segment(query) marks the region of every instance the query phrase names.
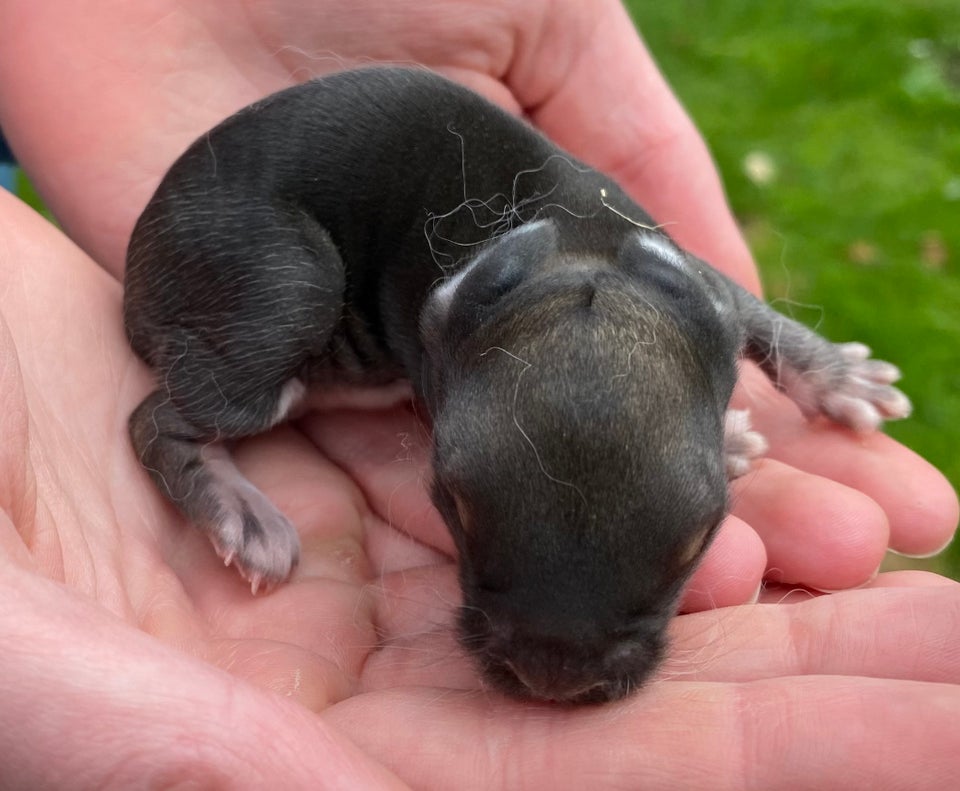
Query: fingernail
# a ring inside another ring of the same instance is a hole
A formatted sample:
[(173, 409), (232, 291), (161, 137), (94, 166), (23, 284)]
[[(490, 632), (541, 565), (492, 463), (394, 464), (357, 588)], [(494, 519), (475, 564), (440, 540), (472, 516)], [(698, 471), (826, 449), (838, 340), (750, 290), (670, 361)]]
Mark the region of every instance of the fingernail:
[(948, 548), (953, 541), (955, 534), (949, 537), (943, 545), (931, 552), (927, 553), (916, 554), (908, 553), (889, 548), (888, 551), (896, 555), (907, 558), (916, 559), (928, 559), (936, 556)]
[(835, 589), (824, 588), (808, 585), (809, 588), (818, 592), (826, 594), (832, 594), (842, 592), (846, 590), (855, 590), (863, 588), (873, 583), (880, 573), (880, 567), (878, 566), (870, 576), (860, 584), (850, 586), (845, 588)]

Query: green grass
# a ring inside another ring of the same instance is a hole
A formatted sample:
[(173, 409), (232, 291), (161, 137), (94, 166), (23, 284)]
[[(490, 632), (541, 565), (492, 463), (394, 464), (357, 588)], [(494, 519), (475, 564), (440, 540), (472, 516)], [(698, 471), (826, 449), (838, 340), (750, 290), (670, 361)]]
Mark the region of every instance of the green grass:
[[(834, 340), (863, 339), (880, 357), (897, 362), (904, 372), (903, 388), (916, 404), (912, 419), (891, 425), (888, 432), (933, 462), (960, 488), (960, 171), (960, 5), (954, 0), (891, 3), (886, 0), (808, 0), (802, 3), (764, 0), (632, 2), (628, 3), (646, 42), (708, 141), (725, 181), (730, 199), (760, 266), (769, 299)], [(960, 546), (955, 545), (940, 561), (938, 568), (960, 579)], [(769, 182), (749, 176), (744, 163), (759, 155), (773, 175)]]
[(14, 181), (13, 188), (18, 197), (52, 222), (54, 222), (54, 218), (47, 208), (24, 172), (18, 167), (14, 172)]

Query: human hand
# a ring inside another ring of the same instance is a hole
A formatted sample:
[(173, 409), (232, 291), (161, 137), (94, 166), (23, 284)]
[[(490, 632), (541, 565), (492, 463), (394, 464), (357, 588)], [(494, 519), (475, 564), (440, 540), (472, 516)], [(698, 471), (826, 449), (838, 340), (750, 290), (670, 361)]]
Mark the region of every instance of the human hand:
[[(459, 593), (446, 535), (418, 483), (424, 472), (419, 428), (408, 412), (318, 414), (238, 446), (237, 457), (246, 474), (292, 517), (303, 537), (303, 558), (291, 583), (258, 598), (165, 503), (143, 474), (125, 439), (125, 416), (149, 386), (149, 375), (128, 349), (120, 326), (120, 286), (46, 223), (6, 194), (0, 196), (0, 467), (0, 787), (105, 789), (183, 784), (240, 788), (454, 788), (463, 789), (623, 787), (663, 788), (826, 787), (926, 787), (953, 775), (960, 705), (960, 585), (926, 575), (883, 575), (870, 588), (806, 601), (711, 610), (675, 619), (672, 649), (660, 676), (638, 695), (616, 704), (578, 709), (522, 704), (485, 691), (455, 641), (451, 614)], [(398, 458), (397, 431), (407, 427), (406, 448)]]
[[(748, 285), (755, 285), (755, 271), (725, 202), (705, 148), (637, 38), (621, 6), (613, 0), (586, 2), (432, 2), (383, 4), (333, 0), (308, 6), (284, 2), (237, 5), (220, 0), (197, 2), (99, 3), (95, 11), (75, 3), (5, 0), (7, 35), (0, 57), (0, 117), (17, 152), (68, 231), (110, 271), (119, 274), (129, 229), (166, 167), (193, 138), (237, 108), (291, 83), (371, 59), (422, 62), (462, 81), (533, 120), (562, 145), (614, 176), (689, 248)], [(908, 554), (930, 554), (948, 542), (957, 521), (957, 500), (943, 478), (918, 458), (881, 434), (861, 438), (822, 422), (810, 424), (749, 367), (737, 401), (751, 404), (754, 424), (770, 439), (771, 452), (754, 474), (735, 484), (735, 508), (687, 596), (688, 609), (748, 600), (764, 576), (826, 590), (860, 585), (874, 574), (888, 545)]]

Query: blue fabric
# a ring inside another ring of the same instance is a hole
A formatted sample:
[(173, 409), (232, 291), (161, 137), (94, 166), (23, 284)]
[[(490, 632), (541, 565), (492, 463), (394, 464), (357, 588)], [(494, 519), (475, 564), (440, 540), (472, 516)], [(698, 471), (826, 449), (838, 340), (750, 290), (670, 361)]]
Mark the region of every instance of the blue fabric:
[(0, 164), (13, 164), (15, 160), (4, 138), (1, 129), (0, 131)]
[(0, 187), (9, 191), (14, 191), (15, 185), (15, 162), (12, 154), (0, 130)]
[(0, 188), (13, 192), (15, 189), (15, 166), (0, 161)]

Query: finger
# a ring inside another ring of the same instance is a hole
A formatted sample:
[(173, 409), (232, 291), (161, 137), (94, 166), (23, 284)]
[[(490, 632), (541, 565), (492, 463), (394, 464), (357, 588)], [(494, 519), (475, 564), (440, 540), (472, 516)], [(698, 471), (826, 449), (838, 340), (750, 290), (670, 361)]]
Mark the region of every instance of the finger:
[(773, 460), (765, 459), (753, 471), (733, 483), (734, 513), (749, 523), (763, 541), (767, 552), (767, 579), (780, 583), (798, 583), (821, 590), (834, 590), (862, 585), (875, 576), (886, 551), (888, 536), (887, 517), (873, 500), (859, 492), (826, 479), (803, 472)]
[(960, 585), (949, 582), (945, 585), (924, 582), (922, 587), (880, 587), (811, 598), (796, 604), (768, 604), (683, 616), (672, 623), (672, 651), (660, 674), (666, 679), (724, 681), (743, 681), (781, 676), (820, 675), (852, 675), (952, 683), (960, 682), (960, 655), (951, 647), (960, 632)]
[(681, 611), (688, 612), (740, 604), (754, 600), (760, 587), (767, 564), (766, 550), (760, 538), (750, 525), (736, 517), (730, 517), (725, 520), (685, 589), (681, 605)]
[(678, 242), (755, 291), (760, 289), (754, 264), (727, 205), (717, 172), (701, 137), (667, 85), (636, 32), (622, 4), (616, 0), (596, 0), (592, 2), (543, 2), (538, 28), (524, 31), (507, 82), (536, 124), (561, 145), (618, 181), (660, 223), (669, 223), (668, 231)]
[[(919, 587), (933, 587), (954, 585), (955, 581), (931, 572), (910, 569), (882, 573), (858, 589), (863, 590), (876, 588)], [(757, 600), (765, 604), (780, 604), (805, 602), (823, 595), (824, 592), (805, 587), (782, 585), (766, 581)]]
[(874, 588), (950, 587), (956, 585), (956, 581), (932, 572), (912, 569), (884, 572), (865, 587)]
[[(468, 693), (456, 695), (425, 687), (354, 698), (324, 712), (324, 719), (342, 729), (412, 786), (494, 791), (513, 788), (594, 789), (631, 787), (649, 789), (837, 788), (933, 787), (952, 775), (960, 740), (954, 723), (960, 712), (960, 688), (951, 685), (837, 677), (768, 679), (744, 684), (678, 683), (655, 685), (621, 704), (574, 709), (546, 706), (522, 706)], [(896, 750), (877, 751), (877, 745), (896, 745)]]
[(769, 439), (771, 457), (802, 470), (833, 480), (864, 493), (878, 504), (886, 514), (890, 532), (890, 547), (902, 553), (922, 556), (936, 553), (949, 542), (956, 528), (960, 512), (956, 494), (941, 473), (911, 451), (881, 433), (858, 434), (822, 420), (808, 422), (786, 398), (776, 393), (753, 366), (744, 366), (741, 373), (742, 383), (738, 399), (745, 396), (751, 400), (751, 414), (754, 426)]

